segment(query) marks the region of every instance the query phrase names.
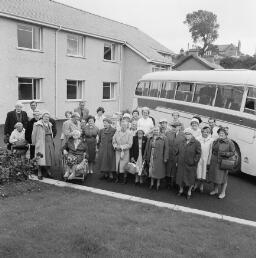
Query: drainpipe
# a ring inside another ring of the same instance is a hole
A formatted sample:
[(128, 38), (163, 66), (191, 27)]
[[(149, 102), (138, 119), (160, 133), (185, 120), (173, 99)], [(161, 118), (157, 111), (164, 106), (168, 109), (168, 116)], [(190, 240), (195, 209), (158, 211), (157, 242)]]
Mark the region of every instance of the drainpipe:
[(55, 94), (54, 98), (55, 102), (55, 119), (59, 118), (58, 117), (58, 97), (57, 99), (58, 95), (58, 33), (61, 29), (61, 26), (59, 26), (59, 27), (55, 32)]
[(119, 77), (119, 92), (118, 105), (118, 109), (120, 113), (121, 110), (121, 101), (123, 97), (123, 73), (124, 65), (123, 48), (124, 44), (123, 43), (120, 47), (120, 62), (121, 60), (120, 64)]

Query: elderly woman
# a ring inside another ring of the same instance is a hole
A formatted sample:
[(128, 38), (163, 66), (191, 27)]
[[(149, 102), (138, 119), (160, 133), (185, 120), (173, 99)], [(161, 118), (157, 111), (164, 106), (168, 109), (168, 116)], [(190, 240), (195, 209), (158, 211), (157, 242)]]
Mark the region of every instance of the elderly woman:
[(126, 184), (127, 182), (127, 172), (125, 171), (125, 167), (129, 161), (130, 159), (129, 149), (132, 147), (133, 140), (133, 136), (128, 127), (128, 123), (127, 120), (123, 119), (121, 121), (121, 128), (118, 132), (117, 130), (115, 134), (113, 137), (113, 146), (115, 150), (116, 160), (116, 169), (117, 175), (116, 182), (120, 181), (119, 180), (119, 174), (123, 174), (123, 183)]
[(133, 120), (131, 123), (130, 130), (133, 136), (135, 136), (137, 132), (137, 121)]
[(221, 187), (221, 192), (217, 198), (221, 199), (225, 198), (228, 176), (228, 170), (221, 167), (222, 160), (228, 159), (232, 159), (234, 157), (235, 153), (235, 146), (233, 142), (227, 136), (228, 134), (225, 128), (219, 128), (218, 131), (218, 135), (219, 135), (218, 139), (213, 142), (212, 149), (212, 154), (210, 163), (209, 176), (209, 181), (213, 183), (214, 185), (214, 190), (209, 194), (211, 195), (215, 195), (219, 193), (218, 189), (220, 185)]
[(143, 107), (142, 110), (142, 116), (138, 121), (138, 122), (137, 126), (142, 129), (145, 133), (145, 135), (148, 135), (153, 128), (154, 128), (154, 124), (152, 119), (153, 118), (149, 117), (150, 112), (148, 107)]
[(196, 140), (193, 136), (191, 127), (184, 130), (185, 138), (185, 140), (178, 146), (176, 154), (178, 155), (178, 161), (176, 181), (177, 185), (179, 185), (179, 190), (178, 195), (179, 195), (183, 194), (184, 188), (185, 187), (183, 186), (188, 187), (187, 198), (188, 199), (192, 198), (191, 197), (191, 192), (193, 187), (195, 183), (196, 177), (197, 166), (201, 156), (201, 147), (200, 142)]
[(111, 125), (112, 125), (112, 121), (108, 118), (104, 118), (103, 122), (104, 124), (104, 128), (99, 131), (98, 152), (98, 158), (97, 163), (99, 166), (99, 171), (103, 173), (103, 175), (101, 179), (108, 179), (113, 180), (113, 173), (116, 169), (115, 164), (115, 152), (114, 148), (112, 144), (113, 137), (116, 131)]
[(38, 162), (39, 167), (38, 172), (38, 179), (41, 180), (43, 179), (42, 174), (42, 167), (44, 167), (49, 177), (51, 177), (50, 168), (50, 167), (55, 165), (56, 164), (55, 159), (55, 148), (53, 140), (52, 125), (49, 121), (50, 117), (50, 113), (46, 111), (46, 112), (42, 113), (42, 119), (35, 123), (33, 128), (32, 135), (32, 143), (35, 147), (35, 153), (41, 152), (43, 156)]
[(201, 136), (201, 130), (199, 126), (200, 122), (197, 118), (196, 119), (195, 117), (191, 119), (190, 125), (189, 129), (190, 127), (192, 134), (195, 138), (197, 138)]
[(102, 107), (98, 107), (96, 111), (97, 114), (95, 116), (95, 126), (100, 130), (104, 128), (104, 126), (103, 119), (105, 118), (104, 113), (105, 113), (105, 109)]
[(150, 189), (152, 189), (154, 185), (154, 182), (156, 179), (157, 183), (157, 191), (159, 190), (160, 186), (160, 180), (166, 177), (166, 165), (168, 158), (168, 145), (167, 138), (164, 136), (160, 134), (160, 130), (159, 127), (154, 127), (153, 132), (153, 136), (148, 140), (144, 156), (144, 158), (149, 166), (149, 176), (151, 179)]
[(66, 159), (66, 170), (64, 175), (64, 179), (69, 180), (71, 180), (75, 178), (78, 174), (82, 174), (86, 173), (87, 163), (88, 154), (88, 150), (86, 142), (80, 137), (82, 133), (78, 130), (73, 130), (72, 135), (68, 140), (63, 147), (63, 154), (65, 155)]
[(89, 168), (88, 169), (88, 173), (90, 174), (94, 173), (93, 172), (95, 162), (96, 152), (97, 139), (96, 139), (99, 133), (99, 129), (95, 126), (95, 117), (89, 115), (87, 119), (87, 124), (82, 130), (82, 138), (86, 141), (88, 148), (88, 155), (89, 153), (88, 164)]
[(208, 126), (204, 126), (201, 131), (202, 133), (203, 134), (196, 139), (200, 142), (202, 151), (201, 157), (198, 164), (197, 171), (197, 181), (195, 185), (194, 190), (199, 186), (200, 192), (203, 192), (203, 184), (206, 179), (207, 167), (210, 164), (211, 152), (212, 147), (213, 139), (210, 132), (210, 128)]
[(142, 129), (138, 128), (138, 129), (135, 136), (133, 138), (133, 142), (132, 146), (130, 150), (130, 161), (136, 164), (135, 185), (136, 184), (140, 183), (141, 184), (143, 183), (142, 178), (143, 162), (143, 158), (147, 141), (147, 137), (145, 135), (144, 137), (144, 132)]
[(132, 116), (131, 120), (134, 121), (138, 122), (139, 118), (140, 118), (139, 115), (139, 111), (136, 109), (132, 111)]

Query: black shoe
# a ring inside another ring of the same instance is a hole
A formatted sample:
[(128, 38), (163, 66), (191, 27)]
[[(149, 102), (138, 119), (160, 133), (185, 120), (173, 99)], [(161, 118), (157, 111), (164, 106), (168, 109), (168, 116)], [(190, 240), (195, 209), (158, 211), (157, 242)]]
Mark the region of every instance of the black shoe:
[(50, 174), (48, 174), (47, 177), (51, 179), (55, 178)]

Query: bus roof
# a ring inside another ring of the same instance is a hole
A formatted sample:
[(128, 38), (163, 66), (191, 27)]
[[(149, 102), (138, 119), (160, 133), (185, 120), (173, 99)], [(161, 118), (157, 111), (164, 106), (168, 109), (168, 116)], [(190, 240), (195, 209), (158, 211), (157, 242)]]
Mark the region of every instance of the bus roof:
[(203, 71), (194, 70), (186, 71), (164, 71), (149, 73), (145, 75), (140, 79), (144, 81), (157, 80), (184, 81), (188, 81), (206, 83), (210, 83), (233, 84), (244, 85), (242, 84), (255, 85), (256, 87), (256, 71), (241, 69), (234, 69), (230, 70), (226, 69), (215, 69), (217, 70)]

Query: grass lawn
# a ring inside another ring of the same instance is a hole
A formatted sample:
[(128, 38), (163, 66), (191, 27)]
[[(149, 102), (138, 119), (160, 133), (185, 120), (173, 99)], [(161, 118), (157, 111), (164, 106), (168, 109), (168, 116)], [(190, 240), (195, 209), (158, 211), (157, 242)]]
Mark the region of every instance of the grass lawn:
[(30, 191), (18, 191), (16, 196), (9, 194), (9, 198), (0, 198), (0, 257), (99, 257), (213, 257), (256, 257), (256, 229), (237, 224), (179, 212), (112, 198), (72, 189), (55, 187), (34, 181), (32, 189), (28, 181)]

